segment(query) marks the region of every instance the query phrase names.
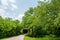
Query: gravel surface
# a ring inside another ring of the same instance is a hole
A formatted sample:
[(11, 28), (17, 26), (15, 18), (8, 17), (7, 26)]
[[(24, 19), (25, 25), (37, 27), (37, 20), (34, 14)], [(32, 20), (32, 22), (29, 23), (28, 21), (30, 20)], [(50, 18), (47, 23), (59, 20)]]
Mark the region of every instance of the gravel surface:
[(23, 34), (21, 35), (9, 38), (6, 40), (24, 40), (24, 36), (26, 35)]

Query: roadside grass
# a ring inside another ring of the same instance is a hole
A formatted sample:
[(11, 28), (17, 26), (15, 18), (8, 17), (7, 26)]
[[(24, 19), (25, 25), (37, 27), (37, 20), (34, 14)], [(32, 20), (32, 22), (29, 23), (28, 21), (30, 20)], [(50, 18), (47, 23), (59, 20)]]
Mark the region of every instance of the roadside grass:
[(0, 39), (1, 40), (8, 40), (6, 39)]
[(2, 38), (4, 39), (0, 39), (1, 40), (7, 40), (7, 38)]
[(47, 37), (41, 37), (37, 38), (25, 36), (24, 39), (25, 40), (60, 40), (60, 36), (58, 39), (58, 37), (54, 37), (56, 38), (45, 36)]

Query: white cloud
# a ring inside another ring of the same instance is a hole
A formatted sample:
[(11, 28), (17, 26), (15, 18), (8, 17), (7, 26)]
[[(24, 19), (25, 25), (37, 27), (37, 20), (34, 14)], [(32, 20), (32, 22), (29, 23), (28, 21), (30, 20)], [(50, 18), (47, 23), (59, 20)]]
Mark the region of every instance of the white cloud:
[(16, 17), (18, 18), (14, 18), (20, 20), (22, 21), (22, 16), (23, 18), (24, 14), (20, 14)]
[(1, 4), (0, 9), (7, 9), (7, 7), (3, 5), (2, 6)]
[(41, 1), (48, 2), (52, 0), (50, 0), (39, 0)]
[(0, 11), (0, 16), (4, 16), (5, 10), (6, 9), (7, 9), (6, 5), (8, 5), (7, 0), (1, 0)]
[(7, 9), (8, 2), (7, 1), (9, 0), (1, 0), (0, 10), (0, 12), (2, 8), (2, 10)]
[[(14, 17), (15, 14), (12, 14), (12, 15), (9, 12), (7, 13), (7, 10), (4, 9), (9, 9), (8, 11), (11, 10), (14, 12), (15, 9), (18, 9), (17, 5), (16, 5), (16, 1), (15, 0), (1, 0), (1, 5), (0, 5), (0, 16), (2, 16), (4, 19), (5, 17), (10, 17), (14, 19), (19, 19), (19, 20), (22, 20), (22, 16), (23, 16), (23, 14), (19, 14), (17, 17), (15, 16), (15, 18)], [(10, 7), (11, 9), (9, 9)], [(17, 14), (16, 15), (17, 15)]]
[(2, 5), (8, 5), (8, 1), (7, 3), (8, 0), (1, 0)]
[[(10, 6), (11, 10), (17, 9), (17, 6), (14, 4), (12, 3), (16, 3), (15, 0), (1, 0), (0, 10), (1, 9), (5, 11), (7, 11), (4, 9), (9, 9), (7, 6), (9, 6), (11, 3), (11, 8)], [(8, 3), (11, 2), (10, 4)], [(8, 5), (8, 4), (9, 4), (9, 5)]]
[(7, 9), (7, 6), (10, 6), (8, 5), (10, 1), (12, 3), (10, 3), (12, 7), (11, 6), (11, 10), (17, 9), (17, 6), (13, 3), (16, 3), (16, 0), (1, 0), (1, 3), (0, 8), (3, 9)]
[(19, 8), (14, 4), (11, 4), (12, 8), (17, 8), (15, 9)]
[(15, 4), (11, 4), (12, 8), (11, 6), (11, 10), (18, 9), (18, 8)]
[(15, 3), (17, 2), (14, 0), (9, 0), (10, 2)]
[(0, 9), (0, 16), (3, 16), (4, 18), (5, 14), (4, 15), (5, 11), (2, 9)]
[(43, 1), (45, 0), (41, 0), (39, 1)]
[(12, 18), (12, 17), (9, 13), (5, 13), (7, 14), (3, 17), (8, 17)]
[(2, 9), (0, 9), (0, 14), (4, 13), (5, 11)]

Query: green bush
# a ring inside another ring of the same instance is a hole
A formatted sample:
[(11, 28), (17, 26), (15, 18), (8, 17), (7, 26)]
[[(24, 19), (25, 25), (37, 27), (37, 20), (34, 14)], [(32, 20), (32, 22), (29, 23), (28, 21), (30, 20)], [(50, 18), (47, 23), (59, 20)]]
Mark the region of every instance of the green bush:
[(6, 37), (15, 36), (21, 34), (21, 32), (20, 32), (22, 28), (20, 24), (20, 21), (18, 20), (12, 20), (11, 18), (7, 18), (3, 19), (4, 18), (0, 17), (0, 38)]

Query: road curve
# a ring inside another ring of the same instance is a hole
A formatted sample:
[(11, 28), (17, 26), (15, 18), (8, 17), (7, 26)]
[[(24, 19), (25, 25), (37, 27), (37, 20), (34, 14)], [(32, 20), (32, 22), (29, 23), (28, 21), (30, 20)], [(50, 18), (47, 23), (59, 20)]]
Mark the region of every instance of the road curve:
[(9, 38), (6, 40), (24, 40), (24, 36), (26, 35), (23, 34), (21, 35)]

